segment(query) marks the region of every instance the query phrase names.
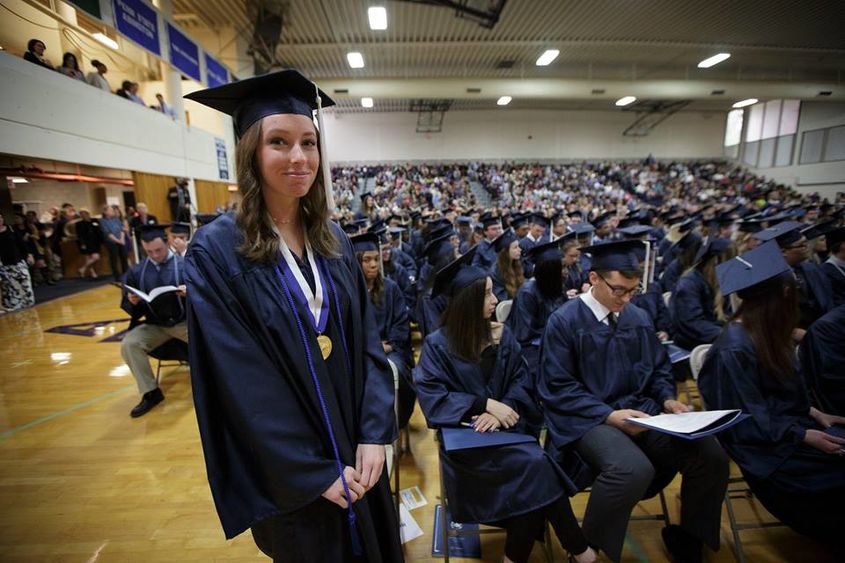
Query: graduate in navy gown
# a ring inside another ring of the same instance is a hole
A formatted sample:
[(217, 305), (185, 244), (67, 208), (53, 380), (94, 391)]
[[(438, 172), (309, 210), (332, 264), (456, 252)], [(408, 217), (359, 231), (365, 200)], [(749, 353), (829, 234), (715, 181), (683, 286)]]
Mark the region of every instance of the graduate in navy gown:
[(499, 301), (511, 300), (515, 298), (518, 291), (525, 282), (525, 276), (523, 272), (522, 251), (518, 240), (512, 228), (508, 228), (492, 242), (497, 254), (497, 261), (490, 274), (493, 284), (493, 291)]
[(349, 239), (328, 217), (333, 204), (328, 166), (312, 114), (319, 98), (326, 107), (334, 103), (296, 70), (285, 70), (189, 94), (189, 98), (234, 116), (238, 145), (238, 182), (243, 198), (236, 214), (223, 215), (197, 232), (186, 257), (190, 360), (194, 401), (212, 494), (227, 539), (250, 528), (257, 546), (275, 561), (403, 561), (397, 519), (384, 466), (385, 446), (396, 439), (393, 380), (358, 263)]
[(642, 428), (625, 419), (688, 411), (688, 407), (676, 400), (668, 354), (657, 338), (649, 316), (628, 301), (638, 291), (641, 274), (634, 249), (641, 241), (618, 241), (590, 247), (593, 258), (589, 291), (567, 302), (550, 316), (542, 341), (537, 391), (543, 406), (548, 435), (547, 448), (581, 488), (593, 484), (582, 527), (590, 544), (599, 548), (613, 561), (619, 561), (630, 514), (639, 500), (656, 494), (680, 472), (683, 476), (681, 491), (681, 523), (663, 528), (663, 540), (674, 561), (702, 561), (702, 544), (719, 549), (721, 502), (727, 486), (728, 464), (726, 455), (712, 436), (690, 441)]
[[(653, 231), (650, 227), (642, 225), (629, 226), (617, 230), (628, 240), (639, 240), (643, 246), (634, 248), (637, 255), (643, 275), (643, 279), (641, 283), (643, 290), (632, 297), (630, 302), (646, 312), (653, 324), (658, 338), (661, 342), (669, 339), (672, 331), (669, 312), (662, 295), (660, 285), (654, 281), (654, 275), (652, 271), (656, 265), (656, 258), (655, 254), (658, 245), (651, 238)], [(645, 243), (648, 243), (648, 257)]]
[[(420, 279), (417, 300), (417, 308), (416, 317), (421, 334), (423, 338), (428, 334), (437, 330), (440, 324), (440, 317), (445, 309), (447, 301), (444, 295), (433, 296), (432, 291), (436, 273), (441, 268), (456, 258), (456, 251), (452, 242), (453, 232), (450, 227), (446, 232), (428, 243), (422, 251), (426, 261), (420, 271)], [(467, 253), (475, 253), (477, 246)]]
[(811, 407), (804, 382), (796, 370), (792, 332), (799, 318), (797, 283), (775, 242), (769, 242), (720, 266), (717, 271), (723, 291), (727, 294), (737, 292), (742, 301), (735, 318), (709, 350), (699, 376), (698, 385), (708, 409), (741, 409), (752, 417), (720, 434), (720, 441), (740, 468), (753, 493), (773, 515), (797, 531), (841, 548), (842, 512), (845, 501), (845, 440), (824, 432), (832, 425), (845, 425), (845, 418), (824, 413)]
[(484, 239), (476, 245), (477, 251), (475, 252), (473, 265), (477, 266), (488, 272), (495, 264), (496, 260), (496, 252), (492, 245), (492, 241), (502, 233), (503, 228), (499, 217), (489, 212), (485, 212), (479, 219), (482, 226)]
[(517, 294), (507, 321), (521, 347), (533, 379), (537, 377), (537, 371), (540, 342), (549, 318), (553, 312), (570, 298), (575, 297), (575, 290), (565, 290), (563, 280), (563, 255), (560, 249), (561, 241), (532, 247), (530, 256), (535, 265), (534, 278), (525, 282)]
[[(531, 389), (530, 379), (518, 344), (507, 327), (490, 321), (497, 303), (487, 271), (470, 265), (473, 256), (464, 255), (438, 273), (435, 293), (448, 295), (449, 300), (442, 327), (425, 338), (416, 375), (420, 404), (429, 426), (434, 428), (470, 425), (478, 432), (511, 431), (526, 433), (530, 422), (538, 423), (541, 417)], [(495, 447), (447, 451), (441, 446), (443, 484), (448, 494), (452, 518), (456, 521), (488, 523), (506, 528), (505, 561), (526, 562), (535, 540), (541, 536), (545, 519), (550, 521), (563, 547), (580, 562), (595, 561), (595, 553), (589, 548), (570, 507), (568, 495), (572, 490), (572, 483), (536, 441)]]
[(820, 318), (808, 329), (800, 345), (799, 352), (802, 376), (810, 391), (815, 406), (825, 412), (845, 417), (845, 302)]
[(583, 270), (580, 261), (581, 253), (575, 232), (569, 232), (558, 238), (553, 242), (558, 244), (561, 249), (563, 270), (562, 272), (563, 280), (563, 289), (566, 294), (571, 297), (582, 292), (588, 288), (587, 270)]
[(783, 221), (772, 227), (763, 230), (753, 235), (758, 239), (764, 242), (773, 240), (777, 242), (787, 263), (792, 269), (798, 282), (799, 292), (799, 305), (800, 317), (794, 338), (799, 342), (805, 331), (814, 321), (833, 308), (833, 297), (829, 279), (820, 269), (818, 265), (809, 261), (807, 240), (801, 232), (804, 225), (795, 221)]
[(840, 227), (826, 233), (826, 242), (829, 253), (827, 260), (821, 266), (821, 270), (826, 276), (830, 284), (833, 304), (835, 306), (845, 304), (845, 227)]
[(694, 266), (681, 277), (673, 293), (669, 308), (672, 322), (674, 341), (682, 348), (690, 350), (699, 345), (712, 343), (719, 335), (730, 313), (726, 298), (721, 293), (715, 273), (716, 265), (732, 258), (735, 254), (731, 241), (724, 238), (713, 238), (701, 247), (694, 260)]
[(413, 412), (416, 396), (412, 380), (411, 371), (413, 364), (413, 356), (411, 348), (409, 319), (401, 290), (396, 283), (382, 275), (379, 260), (381, 240), (375, 233), (367, 233), (351, 238), (358, 262), (363, 272), (369, 297), (372, 304), (384, 351), (388, 358), (396, 365), (399, 376), (397, 406), (399, 425), (400, 429), (405, 427)]
[(660, 284), (663, 292), (674, 292), (676, 284), (685, 271), (693, 266), (695, 258), (703, 243), (702, 239), (698, 233), (690, 230), (675, 244), (675, 257), (664, 269), (660, 278)]

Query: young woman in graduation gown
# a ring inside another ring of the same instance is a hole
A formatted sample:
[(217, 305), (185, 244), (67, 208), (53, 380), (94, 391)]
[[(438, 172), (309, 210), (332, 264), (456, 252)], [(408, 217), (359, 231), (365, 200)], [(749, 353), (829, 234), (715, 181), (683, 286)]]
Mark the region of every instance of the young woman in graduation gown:
[(525, 281), (525, 277), (521, 260), (522, 252), (519, 242), (513, 230), (509, 228), (493, 241), (493, 245), (497, 252), (497, 260), (491, 275), (494, 294), (499, 301), (514, 299), (518, 291)]
[(383, 277), (379, 265), (380, 241), (378, 235), (367, 233), (351, 239), (367, 285), (368, 294), (374, 311), (375, 317), (385, 354), (396, 365), (399, 375), (398, 404), (398, 412), (399, 428), (405, 428), (413, 411), (416, 400), (416, 392), (413, 385), (411, 373), (413, 358), (411, 347), (409, 318), (401, 290), (393, 280)]
[[(708, 409), (740, 409), (752, 417), (721, 433), (718, 438), (730, 456), (739, 466), (752, 491), (774, 516), (797, 531), (841, 548), (843, 507), (845, 503), (845, 441), (824, 432), (832, 425), (845, 425), (845, 417), (829, 415), (811, 407), (804, 382), (796, 370), (792, 331), (798, 322), (798, 290), (794, 277), (774, 243), (768, 243), (739, 257), (746, 263), (724, 270), (727, 280), (720, 275), (723, 287), (729, 283), (738, 289), (742, 302), (735, 317), (708, 352), (697, 383)], [(746, 264), (763, 273), (755, 279), (743, 272)]]
[(198, 231), (187, 253), (191, 376), (197, 416), (213, 496), (227, 539), (251, 528), (257, 546), (275, 561), (305, 562), (346, 561), (391, 562), (403, 560), (396, 517), (384, 468), (384, 445), (395, 440), (393, 383), (362, 275), (349, 239), (328, 219), (331, 197), (322, 174), (320, 140), (311, 115), (320, 98), (325, 106), (332, 101), (297, 71), (286, 70), (191, 94), (190, 98), (233, 115), (240, 142), (237, 148), (238, 180), (243, 199), (237, 214), (225, 214)]
[[(492, 281), (483, 269), (471, 266), (472, 250), (441, 271), (436, 287), (450, 295), (442, 327), (425, 338), (416, 377), (420, 404), (430, 428), (455, 427), (471, 423), (477, 432), (512, 430), (526, 434), (530, 421), (536, 423), (542, 418), (532, 396), (528, 372), (518, 344), (507, 327), (490, 321), (497, 301), (492, 292)], [(536, 539), (542, 537), (545, 519), (550, 521), (563, 547), (580, 562), (594, 561), (596, 556), (588, 546), (573, 514), (568, 499), (573, 484), (536, 442), (446, 452), (442, 445), (440, 451), (444, 481), (454, 521), (493, 524), (507, 529), (504, 561), (526, 562)]]
[(672, 322), (674, 339), (680, 347), (691, 351), (697, 345), (712, 343), (720, 334), (729, 313), (729, 305), (721, 293), (715, 271), (717, 265), (732, 258), (735, 254), (732, 243), (725, 238), (716, 238), (703, 245), (697, 254), (694, 266), (681, 277), (673, 293), (669, 307)]

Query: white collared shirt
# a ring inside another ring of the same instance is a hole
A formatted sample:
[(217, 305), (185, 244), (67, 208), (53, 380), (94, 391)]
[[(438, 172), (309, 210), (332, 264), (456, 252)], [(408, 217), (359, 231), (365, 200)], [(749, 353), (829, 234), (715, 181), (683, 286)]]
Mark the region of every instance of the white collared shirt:
[[(600, 303), (592, 294), (593, 290), (591, 286), (590, 290), (579, 295), (579, 297), (592, 312), (598, 321), (604, 324), (609, 325), (608, 317), (611, 313), (609, 309)], [(619, 313), (613, 313), (616, 319), (618, 320)]]

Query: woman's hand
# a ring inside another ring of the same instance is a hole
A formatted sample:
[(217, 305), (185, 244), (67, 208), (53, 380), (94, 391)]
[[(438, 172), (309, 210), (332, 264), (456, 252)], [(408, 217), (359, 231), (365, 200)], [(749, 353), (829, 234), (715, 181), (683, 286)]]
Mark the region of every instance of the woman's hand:
[(509, 428), (515, 425), (519, 419), (519, 415), (509, 406), (493, 399), (487, 399), (486, 408), (486, 412), (494, 416), (499, 422), (502, 427)]
[(322, 493), (323, 497), (332, 502), (345, 509), (349, 506), (349, 500), (353, 503), (362, 497), (365, 493), (363, 485), (359, 482), (361, 478), (360, 474), (353, 467), (347, 466), (344, 469), (344, 474), (351, 499), (347, 499), (345, 493), (342, 481), (339, 476), (327, 490)]
[(664, 410), (666, 413), (677, 414), (683, 413), (691, 411), (691, 407), (679, 401), (672, 399), (667, 399), (663, 404)]
[(814, 407), (811, 407), (810, 411), (810, 415), (818, 424), (824, 428), (829, 428), (834, 425), (845, 425), (845, 417), (833, 415), (820, 411)]
[(378, 444), (359, 444), (356, 451), (356, 469), (360, 476), (360, 482), (366, 492), (369, 490), (378, 482), (383, 470), (385, 459), (385, 449), (384, 445)]
[(496, 417), (489, 413), (483, 413), (482, 415), (474, 416), (472, 419), (473, 423), (472, 426), (476, 432), (487, 432), (494, 431), (500, 428), (501, 424)]
[(845, 439), (830, 435), (824, 432), (817, 430), (807, 430), (804, 439), (804, 443), (825, 453), (842, 455), (845, 450)]
[(385, 354), (390, 354), (393, 350), (393, 348), (391, 344), (387, 341), (382, 341), (383, 349)]

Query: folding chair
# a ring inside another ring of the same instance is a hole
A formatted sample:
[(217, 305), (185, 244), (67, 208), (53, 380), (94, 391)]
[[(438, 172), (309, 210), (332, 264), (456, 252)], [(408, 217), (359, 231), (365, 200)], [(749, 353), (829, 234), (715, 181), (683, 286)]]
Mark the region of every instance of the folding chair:
[[(734, 547), (736, 558), (739, 563), (745, 563), (745, 559), (740, 532), (749, 529), (759, 529), (785, 526), (780, 522), (762, 521), (757, 504), (753, 502), (754, 495), (742, 476), (734, 476), (728, 478), (728, 486), (725, 496), (725, 502), (734, 543)], [(697, 382), (699, 374), (711, 344), (698, 345), (690, 354), (690, 363), (693, 379)], [(752, 522), (739, 522), (736, 515), (733, 501), (745, 499), (754, 513), (756, 521)], [(702, 397), (702, 406), (706, 407)]]
[(162, 367), (166, 367), (187, 366), (189, 358), (187, 343), (176, 338), (172, 338), (161, 345), (149, 352), (149, 356), (157, 361), (156, 374), (156, 384), (158, 385), (160, 381), (161, 371)]
[(508, 318), (512, 308), (513, 300), (505, 300), (498, 303), (495, 313), (496, 315), (496, 320), (501, 323), (504, 323)]
[[(397, 517), (399, 513), (400, 497), (400, 453), (402, 437), (401, 432), (395, 442), (387, 447), (391, 449), (392, 467), (392, 475), (390, 475), (390, 466), (388, 469), (389, 477), (393, 478), (393, 493)], [(398, 429), (399, 420), (398, 401), (399, 377), (398, 368), (392, 360), (388, 359), (393, 375), (395, 397), (394, 404), (394, 415), (396, 423)]]
[(672, 292), (671, 291), (667, 291), (662, 294), (663, 300), (666, 307), (669, 307), (671, 299)]

